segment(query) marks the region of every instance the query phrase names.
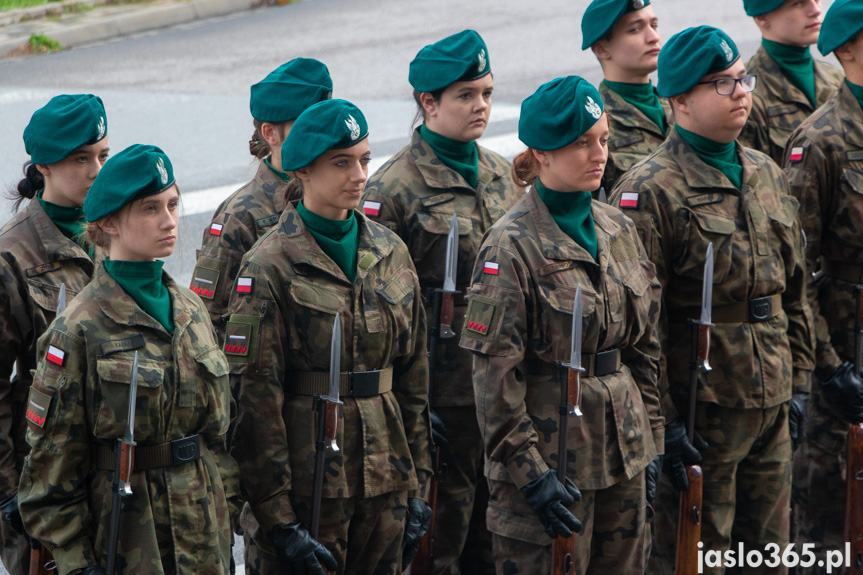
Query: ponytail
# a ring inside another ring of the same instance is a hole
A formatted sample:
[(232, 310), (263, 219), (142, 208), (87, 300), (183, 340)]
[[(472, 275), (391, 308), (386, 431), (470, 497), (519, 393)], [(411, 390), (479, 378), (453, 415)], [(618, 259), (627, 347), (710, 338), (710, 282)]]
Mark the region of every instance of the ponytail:
[(516, 184), (523, 188), (533, 185), (540, 172), (540, 164), (533, 152), (532, 148), (528, 148), (520, 153), (513, 159), (511, 175)]
[(28, 160), (23, 166), (23, 172), (25, 177), (19, 181), (16, 188), (10, 191), (9, 198), (14, 200), (13, 208), (13, 212), (17, 212), (22, 202), (26, 199), (30, 200), (34, 198), (37, 192), (45, 187), (45, 181), (44, 177), (35, 164)]

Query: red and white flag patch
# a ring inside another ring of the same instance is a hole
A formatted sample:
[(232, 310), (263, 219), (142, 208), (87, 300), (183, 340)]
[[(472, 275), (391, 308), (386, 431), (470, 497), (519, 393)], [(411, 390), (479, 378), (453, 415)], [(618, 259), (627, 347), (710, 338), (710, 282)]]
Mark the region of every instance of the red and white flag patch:
[(212, 223), (209, 230), (210, 235), (219, 236), (220, 236), (222, 232), (223, 226), (222, 224), (214, 223)]
[(46, 355), (46, 359), (51, 362), (59, 366), (63, 366), (65, 361), (65, 351), (59, 348), (50, 344)]
[(792, 162), (798, 162), (803, 159), (804, 147), (792, 147), (791, 152), (789, 159)]
[(252, 293), (253, 278), (249, 277), (239, 277), (237, 283), (237, 293)]
[(632, 209), (638, 207), (639, 199), (639, 194), (634, 192), (626, 192), (621, 195), (619, 206), (621, 208), (627, 208)]
[(365, 215), (370, 216), (378, 216), (380, 212), (381, 203), (372, 201), (364, 201), (363, 206), (363, 210)]
[(483, 273), (493, 275), (498, 275), (499, 271), (499, 264), (494, 262), (486, 261), (484, 264)]

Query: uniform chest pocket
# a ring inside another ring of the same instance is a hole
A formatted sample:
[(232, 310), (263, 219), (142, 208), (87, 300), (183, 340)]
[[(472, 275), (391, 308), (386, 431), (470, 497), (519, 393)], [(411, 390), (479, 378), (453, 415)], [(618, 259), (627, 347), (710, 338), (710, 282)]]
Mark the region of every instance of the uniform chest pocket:
[[(538, 287), (539, 301), (540, 305), (537, 318), (537, 327), (541, 330), (540, 337), (534, 339), (534, 344), (542, 342), (544, 348), (536, 351), (551, 351), (555, 359), (568, 361), (570, 355), (573, 311), (576, 287), (548, 282), (539, 282)], [(596, 313), (597, 303), (597, 294), (590, 286), (582, 285), (582, 301), (583, 341), (597, 340), (598, 324), (593, 317)]]
[(714, 258), (714, 284), (722, 283), (730, 270), (732, 259), (732, 237), (737, 228), (734, 219), (717, 213), (693, 210), (687, 210), (680, 239), (673, 263), (674, 270), (679, 275), (693, 278), (701, 281), (703, 277), (705, 255), (709, 244), (713, 242)]
[[(114, 439), (123, 435), (126, 427), (129, 405), (133, 358), (132, 354), (125, 354), (97, 359), (97, 373), (99, 384), (94, 400), (95, 419), (93, 433), (95, 437), (105, 439)], [(168, 398), (165, 389), (165, 372), (164, 363), (147, 358), (142, 358), (139, 352), (135, 418), (135, 440), (146, 442), (160, 439), (164, 430), (163, 421), (168, 410), (167, 402)]]
[[(310, 362), (314, 365), (328, 366), (333, 324), (336, 313), (344, 311), (348, 297), (340, 292), (331, 282), (318, 284), (299, 278), (294, 278), (290, 286), (291, 310), (286, 320), (290, 338), (290, 348), (300, 350), (304, 350), (309, 358), (316, 357)], [(266, 345), (265, 341), (260, 345)]]
[[(863, 172), (846, 167), (842, 172), (840, 180), (840, 189), (836, 199), (837, 205), (835, 220), (857, 223), (863, 221)], [(844, 240), (848, 241), (853, 245), (862, 246), (863, 242), (859, 233), (859, 227), (855, 226), (846, 226), (853, 229), (842, 232), (840, 226), (836, 231), (844, 236)], [(853, 162), (862, 165), (863, 162)]]
[[(417, 222), (417, 228), (410, 238), (410, 252), (419, 269), (424, 269), (421, 261), (438, 262), (442, 270), (446, 254), (446, 244), (453, 213), (457, 207), (454, 202), (449, 202), (440, 206), (441, 210), (421, 211), (416, 212)], [(457, 214), (459, 236), (460, 240), (470, 235), (473, 229), (473, 223), (471, 217)], [(434, 265), (433, 263), (425, 266)]]
[[(377, 283), (376, 287), (368, 295), (364, 289), (364, 313), (366, 328), (371, 334), (380, 333), (379, 344), (385, 348), (389, 348), (387, 357), (394, 357), (409, 354), (413, 348), (413, 323), (414, 307), (420, 303), (415, 300), (416, 287), (419, 281), (416, 275), (411, 269), (403, 268), (385, 280)], [(381, 329), (375, 333), (378, 321)]]

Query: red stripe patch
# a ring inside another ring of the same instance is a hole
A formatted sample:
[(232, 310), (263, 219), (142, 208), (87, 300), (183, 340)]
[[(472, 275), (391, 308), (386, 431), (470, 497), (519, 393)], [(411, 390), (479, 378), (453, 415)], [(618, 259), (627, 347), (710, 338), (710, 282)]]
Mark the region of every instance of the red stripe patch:
[(202, 297), (212, 298), (214, 294), (214, 290), (209, 290), (205, 288), (194, 286), (190, 286), (190, 290)]
[(40, 416), (33, 411), (32, 409), (28, 408), (26, 414), (26, 418), (35, 424), (40, 427), (43, 427), (46, 419), (44, 416)]
[(467, 326), (468, 328), (485, 334), (488, 330), (489, 326), (482, 324), (478, 322), (468, 321)]
[(230, 345), (225, 345), (225, 352), (227, 353), (236, 354), (240, 354), (245, 355), (248, 350), (248, 346)]

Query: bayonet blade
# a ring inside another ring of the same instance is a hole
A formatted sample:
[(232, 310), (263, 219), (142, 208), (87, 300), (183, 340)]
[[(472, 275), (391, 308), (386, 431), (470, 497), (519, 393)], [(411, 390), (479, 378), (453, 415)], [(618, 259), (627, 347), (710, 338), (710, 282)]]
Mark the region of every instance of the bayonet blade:
[(572, 369), (581, 369), (582, 327), (582, 295), (581, 286), (577, 286), (573, 307), (573, 313), (570, 362), (569, 367)]
[(702, 295), (701, 324), (710, 324), (712, 316), (712, 290), (713, 280), (714, 262), (713, 245), (711, 241), (708, 246), (705, 258)]
[(453, 213), (447, 239), (447, 246), (445, 268), (445, 274), (443, 286), (443, 291), (448, 292), (456, 292), (456, 286), (455, 282), (458, 253), (458, 244), (459, 232), (457, 216)]
[(334, 320), (331, 342), (330, 364), (329, 375), (329, 392), (326, 398), (328, 401), (339, 402), (341, 361), (342, 329), (339, 312), (337, 313)]
[(129, 444), (134, 444), (134, 426), (136, 406), (137, 392), (138, 366), (138, 353), (136, 350), (134, 355), (130, 382), (129, 397), (129, 402), (126, 429), (123, 442)]
[(58, 315), (66, 309), (67, 305), (67, 299), (66, 292), (65, 283), (61, 283), (61, 284), (58, 296), (58, 300), (56, 310), (56, 315)]

